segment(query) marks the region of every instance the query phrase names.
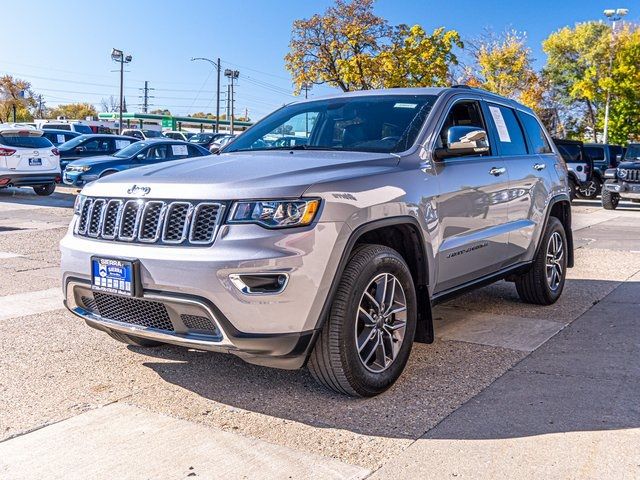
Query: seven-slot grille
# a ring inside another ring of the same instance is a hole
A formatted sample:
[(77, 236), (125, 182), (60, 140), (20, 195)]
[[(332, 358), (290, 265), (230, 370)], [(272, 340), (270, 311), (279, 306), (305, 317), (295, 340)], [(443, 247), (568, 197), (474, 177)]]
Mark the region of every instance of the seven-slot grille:
[(218, 202), (196, 201), (168, 201), (133, 199), (129, 200), (96, 198), (86, 198), (80, 209), (80, 217), (76, 225), (76, 234), (99, 239), (136, 243), (154, 243), (176, 245), (204, 246), (213, 243), (219, 226), (222, 220), (224, 205)]
[(640, 182), (640, 169), (627, 169), (627, 175), (625, 179), (624, 180), (631, 182)]

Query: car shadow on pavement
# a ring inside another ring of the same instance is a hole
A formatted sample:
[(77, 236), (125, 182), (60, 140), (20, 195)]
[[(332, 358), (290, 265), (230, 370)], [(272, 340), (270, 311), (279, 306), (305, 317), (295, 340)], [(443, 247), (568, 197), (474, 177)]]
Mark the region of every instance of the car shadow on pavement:
[[(235, 356), (190, 350), (168, 346), (155, 349), (130, 348), (139, 354), (157, 358), (162, 361), (145, 361), (144, 365), (152, 369), (165, 381), (186, 390), (174, 394), (184, 397), (184, 401), (194, 402), (192, 392), (196, 394), (198, 403), (205, 410), (212, 402), (322, 428), (343, 429), (363, 435), (417, 439), (505, 373), (516, 375), (517, 379), (503, 387), (501, 397), (511, 398), (511, 403), (500, 402), (500, 396), (492, 401), (495, 406), (478, 406), (476, 423), (481, 422), (487, 407), (496, 419), (501, 419), (500, 409), (506, 409), (503, 416), (513, 423), (513, 437), (562, 431), (621, 428), (620, 421), (609, 424), (603, 420), (593, 420), (593, 416), (568, 415), (569, 421), (555, 423), (542, 414), (538, 419), (529, 417), (530, 425), (517, 429), (519, 418), (513, 412), (531, 405), (554, 407), (558, 401), (564, 405), (560, 410), (590, 404), (592, 389), (585, 389), (588, 382), (575, 386), (575, 391), (566, 390), (573, 384), (560, 375), (533, 375), (530, 379), (517, 372), (527, 352), (465, 342), (438, 340), (432, 345), (415, 344), (408, 365), (400, 379), (390, 390), (377, 397), (369, 399), (355, 399), (332, 393), (317, 385), (307, 370), (293, 371), (276, 370), (247, 364)], [(537, 307), (521, 304), (515, 295), (504, 295), (504, 288), (514, 288), (505, 282), (471, 293), (476, 296), (454, 300), (472, 310), (474, 298), (484, 297), (484, 303), (500, 310), (515, 310), (534, 311), (542, 318), (546, 312), (567, 324), (581, 314), (569, 308), (567, 318), (562, 318), (562, 305), (571, 305), (584, 294), (597, 301), (587, 303), (583, 311), (598, 301), (590, 290), (608, 292), (620, 283), (588, 280), (567, 280), (566, 295), (553, 307)], [(596, 305), (593, 331), (597, 333), (597, 322), (608, 322), (607, 310)], [(617, 387), (606, 382), (596, 396), (597, 401), (605, 403), (606, 391)], [(527, 358), (558, 342), (558, 334)], [(459, 431), (456, 438), (472, 438), (478, 433)], [(595, 334), (586, 347), (598, 349), (598, 340)], [(565, 385), (564, 394), (575, 400), (572, 404), (557, 389)], [(639, 427), (640, 421), (628, 421), (625, 427)], [(601, 408), (604, 414), (610, 406), (592, 405), (591, 410)], [(545, 383), (538, 377), (556, 379), (556, 383)], [(507, 429), (494, 435), (511, 435)], [(581, 362), (579, 356), (573, 356), (571, 362)], [(639, 333), (637, 325), (632, 334)]]
[(9, 203), (47, 207), (54, 207), (73, 208), (74, 203), (76, 196), (73, 190), (57, 188), (55, 192), (49, 196), (39, 196), (35, 194), (31, 188), (24, 187), (18, 188), (10, 187), (12, 188), (4, 188), (0, 189), (0, 203)]
[[(602, 206), (601, 200), (599, 198), (596, 200), (591, 200), (575, 199), (571, 202), (572, 206), (585, 207), (591, 207), (598, 208), (604, 210)], [(628, 200), (621, 200), (616, 210), (629, 211), (640, 211), (640, 203), (632, 202)]]

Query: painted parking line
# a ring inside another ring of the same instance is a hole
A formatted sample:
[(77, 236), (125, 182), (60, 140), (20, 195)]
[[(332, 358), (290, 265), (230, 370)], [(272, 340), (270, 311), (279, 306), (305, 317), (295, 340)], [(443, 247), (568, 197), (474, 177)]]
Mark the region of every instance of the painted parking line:
[(0, 260), (15, 258), (23, 257), (23, 255), (11, 252), (4, 252), (0, 251)]
[(53, 288), (45, 290), (11, 295), (0, 297), (0, 320), (4, 320), (17, 317), (42, 313), (56, 310), (64, 308), (62, 302), (62, 293), (60, 288)]
[(334, 459), (300, 451), (151, 412), (120, 403), (115, 403), (0, 443), (0, 477), (17, 480), (38, 478), (61, 479), (116, 478), (120, 479), (163, 478), (231, 479), (250, 478), (273, 479), (359, 479), (368, 475), (370, 471)]

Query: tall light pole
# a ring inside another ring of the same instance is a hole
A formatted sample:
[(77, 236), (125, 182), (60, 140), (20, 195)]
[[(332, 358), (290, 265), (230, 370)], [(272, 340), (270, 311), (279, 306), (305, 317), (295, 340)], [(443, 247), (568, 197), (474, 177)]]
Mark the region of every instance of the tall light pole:
[(230, 133), (233, 134), (234, 132), (234, 82), (239, 76), (240, 71), (236, 70), (226, 69), (225, 68), (224, 75), (229, 78), (230, 92), (230, 99), (228, 98), (230, 109)]
[(112, 60), (120, 63), (120, 84), (119, 107), (119, 132), (121, 135), (123, 128), (122, 129), (123, 120), (123, 88), (124, 68), (124, 64), (132, 61), (132, 55), (125, 55), (123, 51), (118, 49), (113, 48), (111, 55)]
[(216, 68), (217, 74), (216, 99), (216, 113), (215, 132), (218, 133), (219, 129), (220, 105), (220, 72), (221, 74), (220, 58), (217, 58), (217, 63), (207, 58), (199, 57), (192, 57), (191, 60), (192, 61), (200, 60), (209, 62)]
[[(620, 21), (628, 12), (629, 10), (625, 8), (619, 8), (617, 9), (607, 9), (603, 12), (607, 19), (612, 22), (611, 43), (610, 49), (609, 70), (609, 76), (612, 76), (614, 55), (616, 27), (616, 22)], [(611, 98), (611, 89), (608, 87), (607, 92), (605, 108), (605, 113), (603, 137), (603, 142), (605, 145), (608, 141), (608, 132), (609, 114)]]

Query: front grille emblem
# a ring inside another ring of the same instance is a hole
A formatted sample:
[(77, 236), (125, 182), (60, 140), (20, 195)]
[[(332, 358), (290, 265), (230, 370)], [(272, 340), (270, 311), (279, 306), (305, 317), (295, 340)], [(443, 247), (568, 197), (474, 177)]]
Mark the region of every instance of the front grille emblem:
[(134, 185), (130, 187), (127, 191), (127, 194), (133, 195), (136, 194), (142, 196), (144, 196), (150, 193), (150, 187), (144, 186), (139, 186), (134, 184)]

